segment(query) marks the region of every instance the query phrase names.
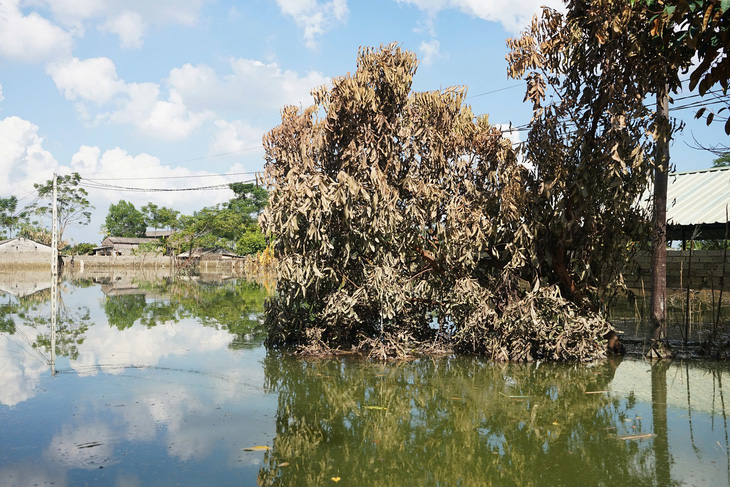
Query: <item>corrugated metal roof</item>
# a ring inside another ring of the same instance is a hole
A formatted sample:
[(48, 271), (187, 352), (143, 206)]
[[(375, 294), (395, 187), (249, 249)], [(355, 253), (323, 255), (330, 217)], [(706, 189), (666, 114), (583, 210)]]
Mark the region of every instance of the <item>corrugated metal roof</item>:
[(725, 168), (716, 168), (670, 174), (669, 179), (667, 203), (667, 223), (677, 225), (691, 225), (720, 223), (724, 224), (726, 220), (726, 205), (730, 205), (730, 167)]

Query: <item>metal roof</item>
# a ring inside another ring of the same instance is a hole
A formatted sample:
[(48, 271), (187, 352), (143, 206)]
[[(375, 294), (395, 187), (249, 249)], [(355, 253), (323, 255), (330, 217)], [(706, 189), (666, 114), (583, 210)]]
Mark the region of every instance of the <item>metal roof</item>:
[(703, 224), (712, 224), (719, 223), (724, 225), (726, 221), (726, 206), (730, 205), (730, 167), (722, 167), (669, 174), (669, 181), (667, 199), (667, 222), (672, 225), (693, 226)]

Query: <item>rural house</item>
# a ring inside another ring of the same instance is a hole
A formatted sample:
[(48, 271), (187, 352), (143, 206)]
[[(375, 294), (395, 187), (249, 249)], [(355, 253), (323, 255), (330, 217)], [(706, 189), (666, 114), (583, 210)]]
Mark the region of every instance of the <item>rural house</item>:
[(111, 256), (131, 256), (139, 248), (140, 244), (149, 243), (154, 243), (158, 242), (158, 238), (150, 238), (144, 237), (140, 238), (120, 237), (108, 237), (103, 240), (100, 246), (94, 248), (94, 255)]
[(50, 267), (51, 251), (51, 247), (47, 245), (25, 238), (18, 237), (6, 240), (0, 240), (0, 264), (48, 264)]

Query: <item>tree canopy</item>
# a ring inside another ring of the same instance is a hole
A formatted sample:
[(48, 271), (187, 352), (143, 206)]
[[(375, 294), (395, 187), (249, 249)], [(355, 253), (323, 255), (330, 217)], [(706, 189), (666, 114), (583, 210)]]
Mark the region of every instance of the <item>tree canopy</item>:
[(167, 229), (171, 230), (177, 226), (179, 215), (179, 211), (165, 207), (161, 207), (151, 202), (146, 205), (141, 207), (141, 212), (143, 213), (147, 227), (155, 229)]
[(116, 204), (110, 204), (103, 228), (104, 233), (108, 236), (123, 237), (144, 237), (147, 229), (147, 224), (143, 213), (136, 208), (133, 203), (121, 200)]
[(257, 223), (256, 217), (263, 211), (268, 201), (268, 193), (266, 189), (252, 183), (233, 183), (229, 186), (234, 192), (235, 196), (224, 204), (204, 208), (190, 215), (182, 215), (177, 224), (179, 230), (172, 239), (180, 245), (190, 248), (201, 247), (218, 247), (228, 249), (241, 255), (253, 254), (265, 250), (267, 243)]
[(7, 198), (0, 198), (0, 228), (1, 229), (0, 237), (4, 236), (8, 237), (12, 236), (13, 229), (17, 228), (19, 224), (25, 216), (24, 213), (17, 213), (17, 199), (14, 195)]
[[(88, 225), (91, 218), (90, 210), (94, 208), (89, 202), (87, 190), (79, 186), (82, 177), (75, 172), (68, 175), (58, 175), (57, 180), (57, 210), (59, 226), (59, 237), (61, 241), (66, 228), (70, 225)], [(40, 198), (50, 200), (44, 204), (37, 204), (30, 207), (36, 214), (47, 217), (52, 216), (52, 197), (53, 183), (52, 179), (43, 184), (34, 184)]]

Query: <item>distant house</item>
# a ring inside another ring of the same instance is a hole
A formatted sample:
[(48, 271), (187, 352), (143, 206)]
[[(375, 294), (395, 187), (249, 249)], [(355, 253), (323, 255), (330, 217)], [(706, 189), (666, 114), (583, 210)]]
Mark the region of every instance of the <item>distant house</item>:
[(50, 246), (25, 238), (19, 237), (6, 240), (0, 240), (0, 263), (5, 264), (48, 264), (50, 267), (51, 251)]
[(167, 237), (171, 236), (174, 232), (171, 230), (146, 230), (145, 235), (147, 236), (145, 237), (156, 238)]
[(150, 238), (146, 237), (140, 238), (118, 237), (108, 237), (103, 240), (100, 246), (94, 248), (94, 255), (111, 256), (131, 256), (139, 248), (140, 244), (149, 243), (154, 243), (158, 242), (158, 238)]
[(182, 259), (188, 259), (190, 258), (204, 261), (209, 260), (224, 260), (241, 259), (243, 257), (227, 249), (216, 247), (207, 247), (205, 248), (197, 248), (192, 251), (192, 253), (188, 251), (180, 253), (178, 257)]

